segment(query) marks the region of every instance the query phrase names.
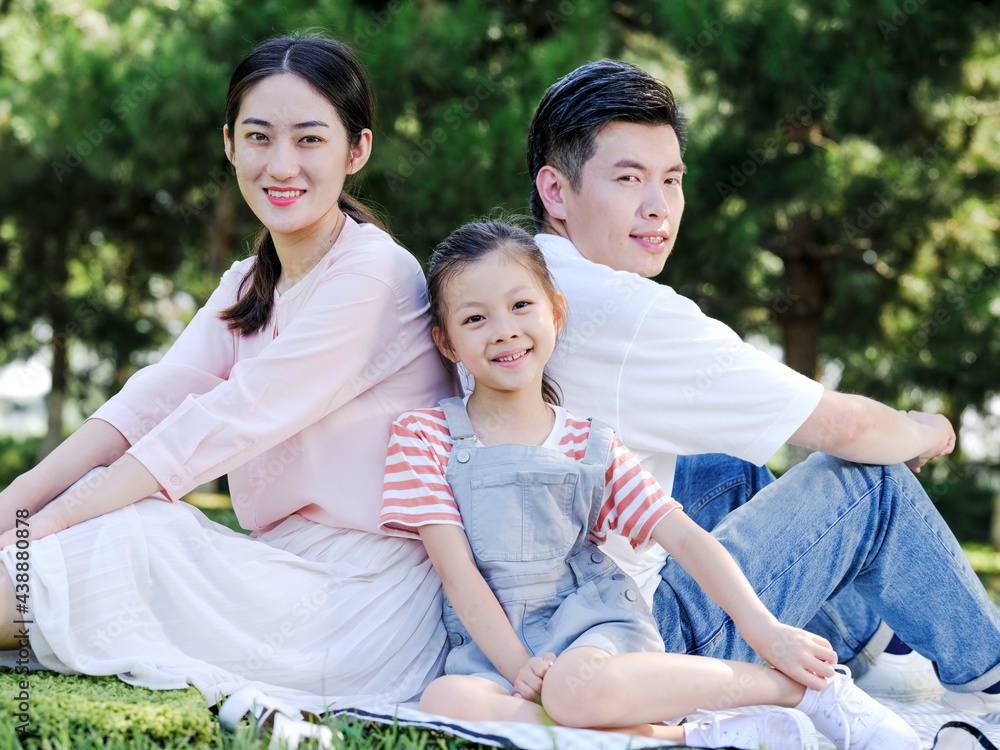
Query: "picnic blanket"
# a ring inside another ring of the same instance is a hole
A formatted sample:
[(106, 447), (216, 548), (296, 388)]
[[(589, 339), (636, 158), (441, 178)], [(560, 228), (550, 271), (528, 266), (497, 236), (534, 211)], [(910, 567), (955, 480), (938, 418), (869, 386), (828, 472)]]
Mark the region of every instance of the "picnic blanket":
[[(485, 745), (532, 750), (623, 750), (643, 748), (676, 747), (670, 743), (615, 733), (554, 727), (547, 727), (509, 722), (475, 722), (455, 720), (420, 712), (411, 704), (339, 709), (333, 712), (338, 716), (347, 716), (377, 723), (419, 727), (442, 732)], [(946, 708), (936, 700), (908, 703), (885, 700), (881, 702), (897, 713), (912, 726), (920, 737), (922, 748), (930, 749), (938, 729), (947, 721), (963, 721), (977, 728), (993, 742), (1000, 745), (1000, 713), (979, 717)], [(820, 734), (819, 747), (825, 750), (835, 750), (835, 745)], [(764, 706), (741, 710), (748, 713), (765, 710)]]

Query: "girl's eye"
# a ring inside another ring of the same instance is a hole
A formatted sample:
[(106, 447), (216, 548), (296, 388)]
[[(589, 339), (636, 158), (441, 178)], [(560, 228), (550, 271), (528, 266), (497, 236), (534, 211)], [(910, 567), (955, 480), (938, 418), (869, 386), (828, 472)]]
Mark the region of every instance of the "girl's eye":
[(532, 302), (526, 300), (522, 300), (514, 304), (512, 309), (517, 310), (529, 306)]
[(463, 321), (463, 325), (468, 324), (479, 322), (485, 318), (480, 315), (472, 315), (467, 318)]

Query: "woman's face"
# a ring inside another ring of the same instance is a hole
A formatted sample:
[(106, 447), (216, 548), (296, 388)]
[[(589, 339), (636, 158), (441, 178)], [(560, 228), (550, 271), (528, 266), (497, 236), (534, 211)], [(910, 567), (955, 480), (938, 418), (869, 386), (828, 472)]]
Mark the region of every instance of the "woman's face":
[(245, 94), (232, 134), (225, 130), (226, 155), (234, 165), (242, 195), (256, 215), (276, 239), (320, 232), (325, 228), (336, 229), (340, 220), (338, 201), (347, 175), (357, 171), (367, 162), (371, 147), (372, 132), (364, 129), (358, 144), (351, 148), (346, 131), (333, 105), (305, 79), (293, 74), (277, 74), (263, 79)]

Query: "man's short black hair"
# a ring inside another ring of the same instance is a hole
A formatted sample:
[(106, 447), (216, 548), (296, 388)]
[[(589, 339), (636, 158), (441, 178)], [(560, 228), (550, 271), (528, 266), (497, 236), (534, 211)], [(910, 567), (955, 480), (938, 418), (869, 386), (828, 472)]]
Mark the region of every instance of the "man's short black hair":
[(653, 126), (668, 125), (673, 126), (683, 154), (686, 144), (686, 120), (667, 86), (636, 66), (616, 60), (602, 60), (584, 65), (560, 79), (547, 90), (537, 109), (529, 131), (527, 160), (532, 182), (531, 209), (536, 228), (540, 231), (547, 225), (548, 216), (535, 184), (539, 172), (544, 165), (554, 166), (569, 179), (571, 188), (579, 191), (584, 165), (596, 152), (596, 137), (602, 128), (613, 122), (628, 122)]

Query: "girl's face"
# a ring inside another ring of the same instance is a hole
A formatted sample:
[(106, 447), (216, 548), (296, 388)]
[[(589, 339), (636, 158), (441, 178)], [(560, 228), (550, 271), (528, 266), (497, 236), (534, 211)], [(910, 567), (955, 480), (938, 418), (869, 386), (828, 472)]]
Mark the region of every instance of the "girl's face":
[(257, 83), (245, 95), (232, 133), (224, 129), (226, 154), (235, 167), (240, 188), (249, 206), (274, 237), (292, 236), (338, 226), (340, 219), (338, 202), (347, 175), (359, 171), (370, 155), (372, 133), (366, 129), (355, 147), (350, 147), (346, 130), (332, 104), (306, 80), (294, 74), (275, 74)]
[(443, 329), (435, 327), (432, 332), (435, 341), (442, 353), (453, 362), (463, 364), (476, 379), (476, 392), (515, 393), (526, 389), (541, 396), (543, 369), (554, 349), (558, 332), (563, 322), (562, 302), (556, 309), (532, 271), (498, 251), (476, 262), (466, 264), (443, 285), (444, 304)]

